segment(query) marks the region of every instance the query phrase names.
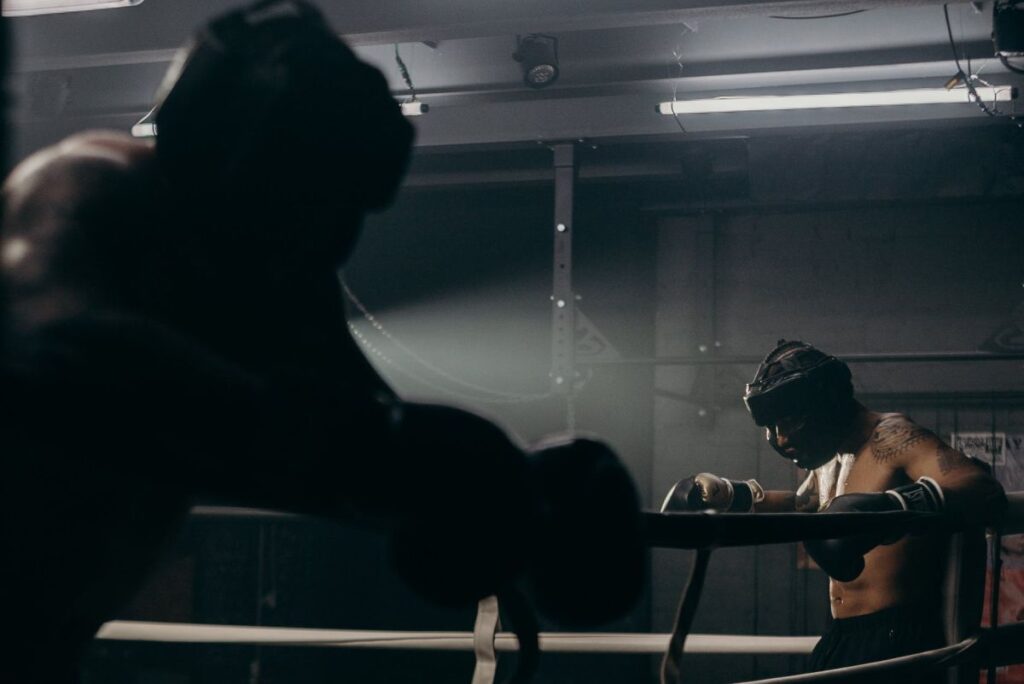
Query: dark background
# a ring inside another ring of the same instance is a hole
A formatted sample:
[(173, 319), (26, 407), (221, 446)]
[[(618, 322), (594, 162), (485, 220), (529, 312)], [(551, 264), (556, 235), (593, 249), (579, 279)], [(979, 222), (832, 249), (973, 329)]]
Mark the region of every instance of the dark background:
[[(563, 34), (564, 83), (545, 95), (523, 92), (504, 45), (526, 19), (507, 8), (477, 37), (439, 7), (433, 25), (427, 4), (414, 14), (330, 6), (341, 20), (364, 12), (351, 37), (369, 58), (404, 40), (439, 107), (416, 122), (421, 134), (416, 160), (396, 206), (367, 220), (365, 236), (343, 276), (387, 335), (351, 306), (351, 320), (372, 346), (371, 359), (407, 398), (457, 403), (492, 417), (526, 443), (571, 427), (606, 438), (628, 463), (646, 505), (653, 508), (676, 479), (702, 470), (758, 479), (769, 488), (794, 487), (798, 474), (765, 446), (738, 398), (761, 356), (781, 337), (803, 339), (835, 354), (1023, 350), (1024, 326), (1024, 131), (975, 110), (932, 109), (889, 115), (778, 114), (701, 120), (685, 135), (670, 121), (615, 107), (645, 99), (653, 81), (660, 98), (679, 68), (667, 50), (684, 35), (693, 82), (761, 70), (837, 68), (839, 81), (855, 79), (865, 65), (903, 69), (907, 63), (950, 63), (939, 5), (868, 13), (844, 23), (772, 23), (767, 17), (674, 14), (640, 36), (637, 16), (619, 17), (623, 26), (598, 27), (599, 6)], [(125, 619), (363, 629), (471, 630), (473, 613), (446, 611), (420, 601), (389, 570), (385, 540), (357, 529), (317, 522), (195, 519)], [(171, 50), (206, 11), (183, 1), (174, 27), (167, 2), (149, 0), (137, 9), (10, 21), (16, 43), (12, 150), (16, 160), (76, 129), (128, 126), (143, 114)], [(470, 653), (145, 645), (98, 642), (90, 655), (85, 681), (140, 683), (468, 681), (474, 664)], [(903, 411), (935, 431), (1024, 431), (1022, 362), (905, 363), (853, 365), (856, 389), (874, 409)], [(727, 634), (817, 635), (828, 621), (826, 578), (817, 570), (799, 569), (794, 545), (717, 551), (694, 631)], [(551, 387), (551, 312), (554, 191), (551, 144), (580, 139), (574, 239), (574, 289), (586, 323), (578, 331), (576, 392), (571, 402)], [(667, 632), (691, 560), (685, 552), (652, 553), (650, 589), (634, 612), (608, 631)], [(543, 658), (542, 682), (655, 682), (656, 657), (552, 654)], [(802, 657), (691, 656), (695, 682), (722, 682), (801, 671)], [(983, 58), (988, 18), (956, 5), (958, 33)], [(462, 60), (416, 42), (435, 33), (468, 50)], [(539, 15), (558, 26), (557, 3)], [(650, 11), (669, 13), (668, 3), (651, 3)], [(388, 67), (396, 92), (405, 88)]]

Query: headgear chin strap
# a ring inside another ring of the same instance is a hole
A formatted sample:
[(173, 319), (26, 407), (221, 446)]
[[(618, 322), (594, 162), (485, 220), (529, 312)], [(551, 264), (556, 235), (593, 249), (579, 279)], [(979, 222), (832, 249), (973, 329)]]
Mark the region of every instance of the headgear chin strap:
[(746, 387), (743, 399), (757, 426), (774, 426), (784, 419), (805, 421), (806, 425), (801, 434), (801, 454), (794, 459), (779, 447), (772, 434), (768, 440), (778, 453), (806, 468), (820, 466), (830, 458), (845, 436), (854, 402), (850, 370), (845, 363), (803, 342), (780, 340), (776, 348), (769, 353), (759, 367), (753, 379)]

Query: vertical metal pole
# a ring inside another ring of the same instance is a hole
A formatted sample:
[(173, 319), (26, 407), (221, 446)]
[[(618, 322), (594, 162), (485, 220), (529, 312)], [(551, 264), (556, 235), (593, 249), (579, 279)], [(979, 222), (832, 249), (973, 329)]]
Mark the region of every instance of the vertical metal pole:
[(554, 188), (555, 192), (554, 215), (553, 286), (551, 299), (552, 305), (552, 370), (551, 375), (553, 391), (569, 396), (568, 412), (569, 428), (573, 428), (573, 409), (571, 400), (576, 372), (575, 365), (575, 303), (572, 276), (572, 242), (574, 210), (574, 193), (576, 177), (576, 156), (574, 143), (561, 143), (553, 146), (554, 160)]
[[(1002, 555), (1001, 551), (1002, 535), (997, 527), (991, 536), (991, 567), (992, 579), (990, 585), (990, 627), (995, 629), (999, 624), (999, 610), (1001, 585)], [(992, 463), (991, 474), (993, 478), (997, 478), (997, 454), (995, 446), (996, 424), (996, 408), (994, 400), (990, 407), (991, 425)], [(997, 680), (997, 669), (994, 664), (990, 664), (987, 670), (986, 677), (987, 684), (995, 684)], [(1004, 443), (1002, 448), (1005, 457), (1006, 444)]]

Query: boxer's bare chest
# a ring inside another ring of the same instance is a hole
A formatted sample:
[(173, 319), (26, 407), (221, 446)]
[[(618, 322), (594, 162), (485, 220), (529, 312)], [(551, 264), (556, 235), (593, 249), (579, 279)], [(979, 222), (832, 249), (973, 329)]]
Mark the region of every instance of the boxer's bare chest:
[(874, 457), (869, 446), (865, 446), (858, 453), (848, 474), (843, 493), (866, 492), (881, 492), (906, 483), (908, 478), (902, 470), (880, 461)]
[[(926, 567), (934, 552), (932, 540), (928, 538), (903, 539), (894, 544), (877, 547), (865, 556), (865, 568), (860, 577), (849, 583), (830, 581), (830, 594), (833, 616), (838, 618), (864, 614), (881, 610), (889, 606), (914, 600), (931, 585), (930, 578), (923, 576), (921, 568)], [(864, 492), (881, 492), (906, 483), (909, 477), (902, 470), (875, 458), (868, 445), (858, 452), (841, 491), (845, 493)]]

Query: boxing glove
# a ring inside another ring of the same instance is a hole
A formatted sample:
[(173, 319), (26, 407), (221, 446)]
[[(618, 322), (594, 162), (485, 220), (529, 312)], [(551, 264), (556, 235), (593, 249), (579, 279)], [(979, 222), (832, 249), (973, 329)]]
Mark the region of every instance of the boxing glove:
[[(916, 482), (880, 493), (852, 493), (835, 497), (824, 513), (877, 512), (908, 510), (923, 512), (940, 512), (944, 505), (944, 496), (940, 486), (932, 478), (922, 477)], [(877, 528), (870, 531), (842, 538), (804, 541), (804, 546), (808, 553), (829, 576), (837, 581), (848, 582), (857, 578), (864, 569), (864, 555), (877, 546), (894, 543), (904, 535)]]
[(510, 440), (500, 428), (471, 413), (448, 407), (399, 403), (394, 410), (400, 453), (392, 457), (392, 502), (404, 515), (393, 537), (392, 552), (397, 573), (420, 594), (443, 605), (464, 606), (525, 580), (527, 593), (541, 613), (563, 625), (594, 626), (623, 615), (641, 595), (645, 575), (646, 555), (642, 537), (639, 499), (630, 476), (612, 450), (598, 441), (583, 439), (549, 442), (527, 451)]
[(528, 456), (532, 478), (541, 504), (542, 518), (528, 581), (536, 605), (545, 616), (564, 626), (584, 627), (602, 624), (625, 614), (636, 602), (642, 592), (646, 571), (646, 551), (641, 532), (640, 502), (629, 473), (613, 451), (602, 443), (589, 438), (548, 442), (534, 448)]
[(662, 505), (661, 512), (705, 511), (728, 512), (751, 512), (755, 504), (764, 500), (764, 490), (756, 480), (735, 481), (719, 477), (710, 473), (701, 473), (679, 481), (671, 488)]
[(389, 437), (381, 441), (389, 447), (366, 457), (386, 464), (379, 472), (389, 491), (388, 508), (399, 517), (392, 538), (392, 560), (399, 575), (419, 594), (441, 605), (466, 606), (486, 596), (496, 594), (522, 576), (530, 562), (540, 527), (541, 509), (524, 449), (512, 441), (499, 427), (472, 413), (449, 407), (398, 402), (394, 407), (394, 418)]

